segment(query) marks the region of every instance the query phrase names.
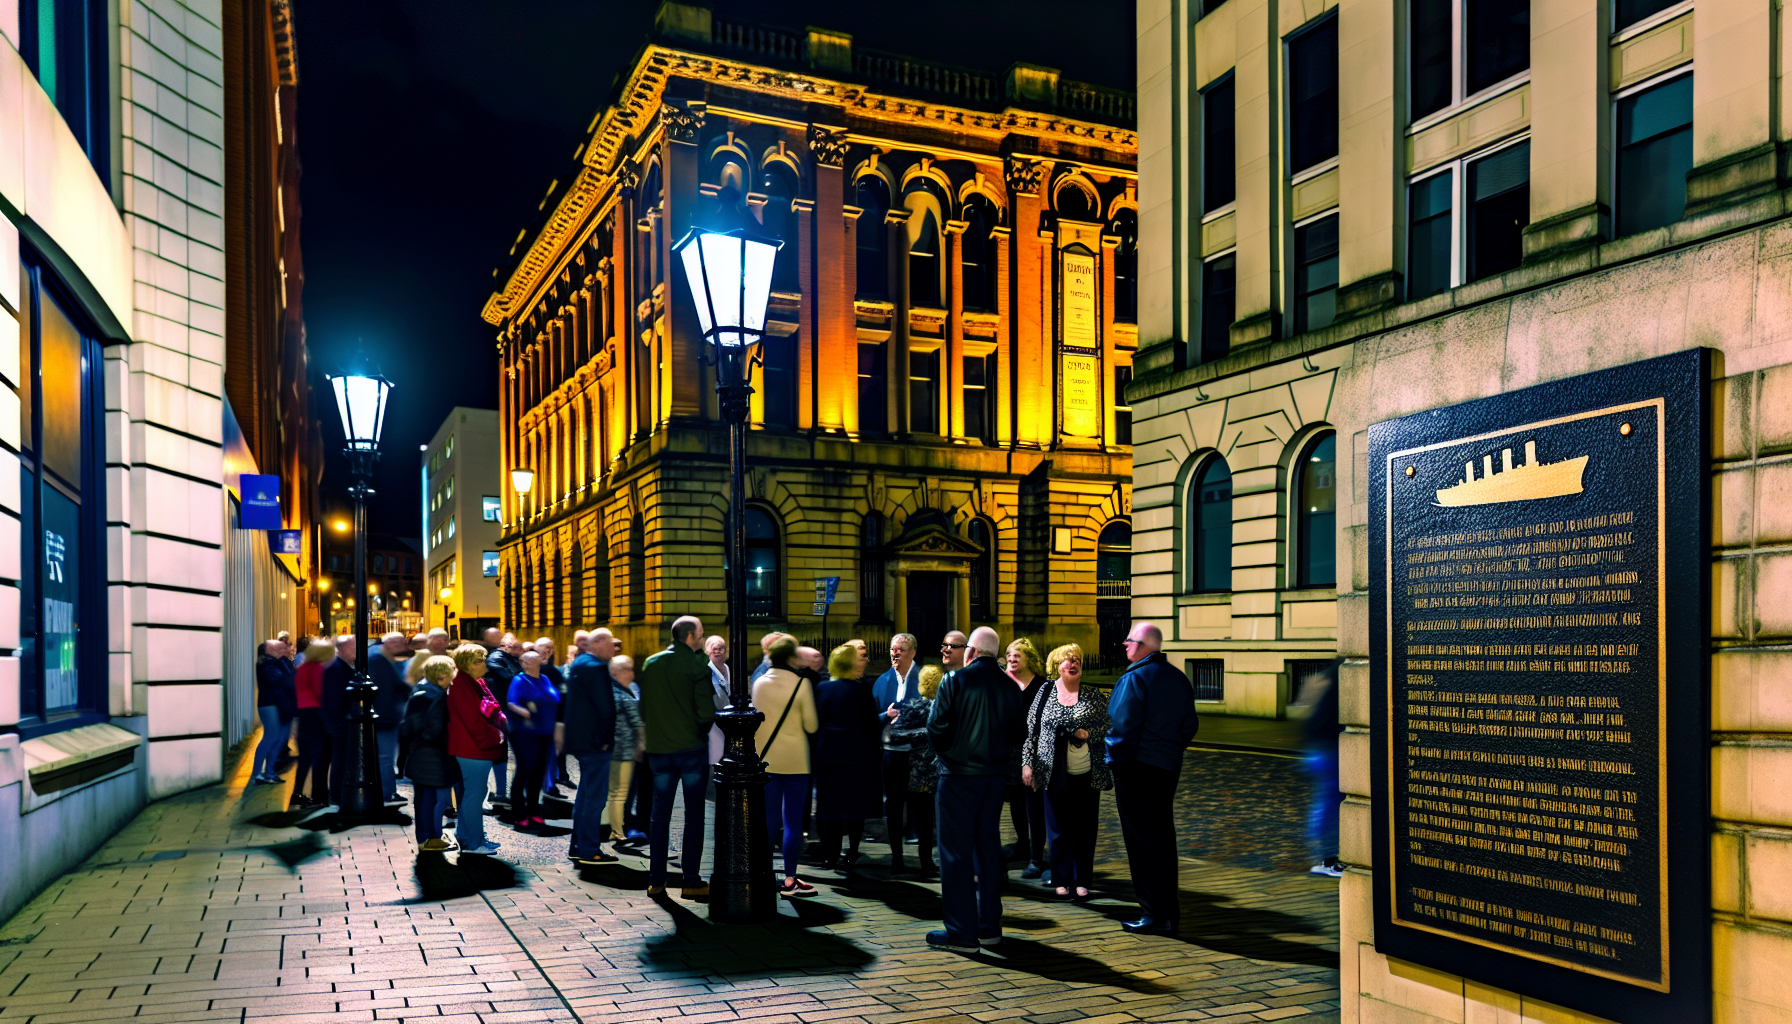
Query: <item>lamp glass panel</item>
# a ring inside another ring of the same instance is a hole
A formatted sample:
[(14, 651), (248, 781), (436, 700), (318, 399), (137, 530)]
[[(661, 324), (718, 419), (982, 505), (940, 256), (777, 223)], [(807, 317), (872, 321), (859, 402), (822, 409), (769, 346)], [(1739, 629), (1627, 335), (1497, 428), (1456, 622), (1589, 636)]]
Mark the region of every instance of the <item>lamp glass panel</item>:
[(534, 477), (534, 471), (527, 469), (516, 469), (511, 471), (511, 480), (514, 490), (520, 494), (525, 493), (531, 489)]

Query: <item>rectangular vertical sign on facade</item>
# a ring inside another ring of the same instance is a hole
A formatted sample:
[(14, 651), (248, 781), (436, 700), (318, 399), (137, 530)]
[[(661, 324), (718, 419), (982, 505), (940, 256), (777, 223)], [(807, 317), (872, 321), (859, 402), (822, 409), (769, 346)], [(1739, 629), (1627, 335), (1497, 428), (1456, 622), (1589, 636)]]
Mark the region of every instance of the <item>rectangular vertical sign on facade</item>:
[(1069, 436), (1095, 438), (1101, 435), (1101, 418), (1099, 360), (1096, 354), (1064, 351), (1060, 353), (1061, 418), (1063, 433)]
[(1709, 1018), (1705, 777), (1705, 352), (1696, 350), (1378, 424), (1369, 429), (1372, 689), (1377, 950), (1623, 1022)]
[(1065, 250), (1061, 255), (1062, 271), (1060, 305), (1062, 320), (1061, 341), (1064, 345), (1093, 348), (1097, 345), (1095, 284), (1096, 280), (1096, 260), (1092, 254)]

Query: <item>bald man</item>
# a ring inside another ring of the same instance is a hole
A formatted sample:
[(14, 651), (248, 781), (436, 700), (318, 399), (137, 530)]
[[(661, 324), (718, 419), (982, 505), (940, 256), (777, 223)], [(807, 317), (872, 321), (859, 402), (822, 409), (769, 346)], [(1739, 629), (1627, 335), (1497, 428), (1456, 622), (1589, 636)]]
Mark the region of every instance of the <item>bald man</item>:
[(1173, 804), (1184, 752), (1199, 725), (1187, 676), (1169, 664), (1162, 652), (1162, 631), (1152, 622), (1135, 623), (1124, 643), (1130, 665), (1117, 682), (1109, 700), (1110, 730), (1106, 738), (1107, 760), (1113, 769), (1116, 803), (1142, 916), (1122, 924), (1126, 932), (1174, 935), (1179, 925), (1177, 853)]

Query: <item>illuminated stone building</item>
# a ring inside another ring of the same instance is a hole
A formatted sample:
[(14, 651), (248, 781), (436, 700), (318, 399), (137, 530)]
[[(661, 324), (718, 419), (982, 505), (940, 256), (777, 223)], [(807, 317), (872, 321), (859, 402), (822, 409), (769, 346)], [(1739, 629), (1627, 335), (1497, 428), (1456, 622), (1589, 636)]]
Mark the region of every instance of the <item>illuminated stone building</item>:
[(1391, 676), (1370, 677), (1369, 425), (1696, 347), (1711, 348), (1708, 536), (1696, 540), (1709, 571), (1709, 886), (1709, 891), (1710, 1020), (1792, 1020), (1785, 965), (1792, 962), (1792, 701), (1792, 325), (1785, 25), (1769, 6), (1735, 0), (1500, 0), (1142, 0), (1137, 4), (1142, 265), (1137, 379), (1127, 391), (1136, 417), (1134, 613), (1167, 623), (1171, 658), (1192, 663), (1210, 707), (1273, 717), (1284, 712), (1300, 662), (1341, 655), (1342, 860), (1343, 1022), (1545, 1020), (1586, 1024), (1606, 1018), (1544, 1002), (1523, 970), (1499, 983), (1391, 959), (1375, 947), (1374, 884), (1395, 852), (1372, 843), (1371, 697)]
[(763, 365), (755, 371), (748, 452), (750, 632), (776, 624), (813, 638), (823, 631), (812, 603), (817, 577), (841, 578), (825, 632), (883, 642), (895, 630), (920, 633), (927, 654), (945, 630), (981, 624), (1096, 647), (1099, 606), (1123, 634), (1130, 523), (1131, 414), (1117, 398), (1131, 374), (1138, 267), (1132, 94), (1064, 80), (1052, 69), (1017, 64), (1004, 78), (866, 50), (845, 34), (785, 31), (725, 22), (703, 7), (663, 4), (651, 41), (597, 118), (568, 178), (550, 185), (540, 223), (521, 234), (483, 312), (498, 329), (504, 467), (535, 470), (533, 489), (520, 498), (506, 487), (501, 555), (505, 623), (520, 633), (566, 636), (576, 627), (608, 623), (637, 654), (661, 646), (671, 617), (696, 612), (712, 631), (723, 626), (726, 444), (686, 285), (669, 249), (695, 223), (742, 214), (785, 243), (776, 266)]

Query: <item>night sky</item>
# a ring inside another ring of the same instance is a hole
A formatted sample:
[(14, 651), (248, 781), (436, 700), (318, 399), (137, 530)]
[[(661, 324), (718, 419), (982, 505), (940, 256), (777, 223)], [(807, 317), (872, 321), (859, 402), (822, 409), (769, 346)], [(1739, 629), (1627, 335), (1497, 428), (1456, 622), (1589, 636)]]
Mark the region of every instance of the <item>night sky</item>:
[[(305, 316), (326, 447), (333, 450), (323, 498), (330, 508), (345, 507), (347, 475), (336, 456), (341, 428), (321, 376), (354, 356), (358, 342), (396, 385), (389, 403), (371, 529), (407, 536), (419, 534), (418, 452), (453, 406), (497, 407), (495, 331), (479, 314), (517, 230), (534, 225), (549, 181), (566, 175), (587, 127), (646, 38), (655, 3), (470, 0), (295, 0)], [(996, 72), (1019, 60), (1059, 68), (1069, 77), (1122, 88), (1133, 87), (1133, 5), (1055, 5), (1014, 0), (963, 0), (851, 5), (778, 1), (714, 3), (717, 16), (797, 29), (813, 24), (852, 33), (860, 45)]]

